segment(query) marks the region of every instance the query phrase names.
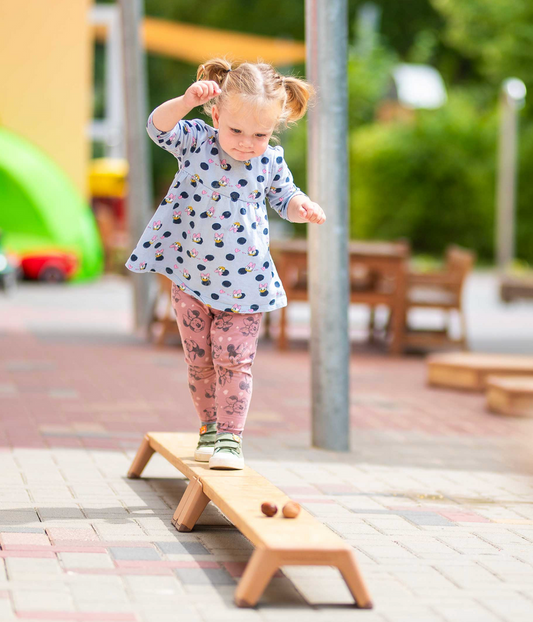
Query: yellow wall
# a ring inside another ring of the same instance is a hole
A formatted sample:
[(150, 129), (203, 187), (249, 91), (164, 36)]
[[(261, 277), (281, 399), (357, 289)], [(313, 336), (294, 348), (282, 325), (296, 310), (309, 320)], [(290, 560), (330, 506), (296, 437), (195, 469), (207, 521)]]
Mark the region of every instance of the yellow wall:
[(83, 194), (87, 197), (87, 169), (90, 145), (86, 132), (87, 125), (92, 114), (92, 29), (88, 22), (88, 12), (93, 0), (0, 0), (0, 124), (26, 138), (45, 151), (67, 174)]

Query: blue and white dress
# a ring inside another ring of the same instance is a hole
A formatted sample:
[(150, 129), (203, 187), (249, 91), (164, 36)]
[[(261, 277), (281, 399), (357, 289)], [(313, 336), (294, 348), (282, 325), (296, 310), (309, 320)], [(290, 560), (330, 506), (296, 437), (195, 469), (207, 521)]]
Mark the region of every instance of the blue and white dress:
[(303, 193), (296, 187), (280, 146), (268, 146), (264, 154), (248, 161), (235, 160), (223, 151), (218, 140), (218, 131), (201, 120), (180, 120), (173, 129), (166, 132), (159, 131), (153, 124), (153, 111), (147, 122), (147, 131), (152, 140), (177, 158), (179, 167), (166, 196), (154, 214), (125, 265), (132, 272), (158, 272), (166, 275), (186, 293), (216, 309), (238, 313), (268, 312), (287, 305), (287, 299), (269, 251), (269, 229), (266, 199), (282, 218), (287, 219), (287, 205), (294, 195)]

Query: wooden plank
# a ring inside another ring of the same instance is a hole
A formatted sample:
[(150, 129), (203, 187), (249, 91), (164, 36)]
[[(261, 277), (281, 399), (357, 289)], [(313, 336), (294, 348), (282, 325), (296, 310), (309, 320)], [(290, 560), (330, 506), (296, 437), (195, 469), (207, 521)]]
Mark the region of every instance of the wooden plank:
[[(194, 433), (150, 433), (146, 435), (150, 440), (150, 444), (152, 448), (166, 459), (189, 479), (195, 478), (202, 479), (207, 476), (210, 477), (227, 477), (229, 472), (222, 470), (210, 470), (208, 462), (198, 462), (194, 460), (194, 450), (198, 439), (198, 435)], [(246, 466), (243, 470), (233, 471), (231, 476), (239, 478), (253, 475), (257, 475), (255, 471)]]
[[(291, 499), (265, 478), (257, 474), (255, 476), (242, 478), (224, 477), (208, 477), (203, 480), (204, 492), (242, 533), (256, 546), (281, 550), (288, 549), (293, 550), (326, 549), (343, 550), (349, 547), (342, 539), (302, 508), (296, 519), (286, 519), (280, 510)], [(267, 501), (273, 503), (278, 507), (278, 513), (273, 517), (267, 517), (261, 511), (261, 504)]]
[(428, 381), (429, 385), (482, 391), (486, 388), (487, 378), (492, 375), (505, 376), (516, 376), (533, 375), (533, 357), (528, 356), (497, 354), (485, 354), (461, 352), (432, 355), (426, 358), (428, 369)]

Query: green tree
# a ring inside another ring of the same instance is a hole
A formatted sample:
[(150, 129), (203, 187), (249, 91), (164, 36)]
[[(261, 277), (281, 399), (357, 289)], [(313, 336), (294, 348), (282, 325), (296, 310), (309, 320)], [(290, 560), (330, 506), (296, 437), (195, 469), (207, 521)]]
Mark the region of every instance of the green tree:
[(475, 63), (484, 77), (498, 86), (503, 79), (512, 76), (520, 77), (529, 87), (533, 87), (533, 3), (528, 0), (453, 0), (431, 0), (433, 5), (445, 19), (444, 37), (446, 41)]

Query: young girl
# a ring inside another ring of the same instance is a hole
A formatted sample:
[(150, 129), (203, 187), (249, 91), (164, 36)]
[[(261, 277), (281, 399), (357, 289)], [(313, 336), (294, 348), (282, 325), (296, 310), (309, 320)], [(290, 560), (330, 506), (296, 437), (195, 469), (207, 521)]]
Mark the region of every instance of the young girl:
[[(182, 96), (163, 103), (148, 116), (147, 131), (152, 140), (178, 158), (179, 168), (167, 193), (126, 264), (133, 272), (160, 272), (172, 279), (172, 301), (184, 346), (191, 396), (201, 422), (200, 435), (194, 458), (216, 469), (243, 469), (242, 435), (252, 393), (252, 368), (262, 314), (286, 306), (287, 300), (269, 251), (269, 232), (266, 199), (281, 217), (292, 222), (324, 223), (324, 211), (296, 187), (280, 146), (270, 147), (269, 140), (281, 125), (300, 119), (305, 113), (311, 92), (310, 84), (296, 78), (281, 76), (271, 65), (245, 63), (235, 66), (223, 59), (214, 59), (199, 67), (196, 80)], [(200, 120), (181, 120), (199, 104), (212, 119), (213, 127)]]

